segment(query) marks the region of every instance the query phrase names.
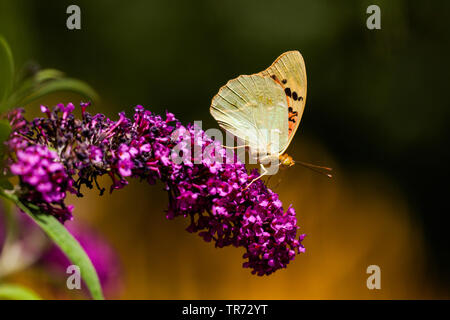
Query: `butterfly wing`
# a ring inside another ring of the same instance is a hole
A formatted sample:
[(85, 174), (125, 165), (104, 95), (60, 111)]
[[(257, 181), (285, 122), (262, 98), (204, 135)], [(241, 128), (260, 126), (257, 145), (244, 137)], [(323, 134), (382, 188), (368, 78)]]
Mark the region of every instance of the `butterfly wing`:
[(307, 82), (305, 64), (302, 56), (299, 51), (288, 51), (279, 56), (271, 66), (260, 73), (263, 76), (271, 77), (275, 81), (283, 88), (288, 101), (288, 141), (282, 148), (280, 153), (284, 153), (292, 139), (299, 125), (305, 107), (307, 88)]
[(253, 153), (278, 154), (281, 146), (285, 146), (288, 142), (288, 104), (284, 90), (278, 83), (271, 78), (258, 75), (242, 75), (235, 79), (229, 81), (225, 86), (221, 87), (218, 93), (212, 100), (210, 111), (212, 115), (218, 122), (220, 126), (245, 142), (250, 148)]

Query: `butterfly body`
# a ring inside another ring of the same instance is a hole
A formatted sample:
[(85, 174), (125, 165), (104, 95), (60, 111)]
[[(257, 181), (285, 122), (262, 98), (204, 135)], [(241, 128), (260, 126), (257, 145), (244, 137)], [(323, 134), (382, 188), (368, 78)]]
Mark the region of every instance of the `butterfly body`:
[(293, 166), (295, 163), (291, 156), (290, 156), (286, 153), (285, 153), (281, 155), (280, 154), (279, 159), (280, 163), (282, 166), (289, 167)]

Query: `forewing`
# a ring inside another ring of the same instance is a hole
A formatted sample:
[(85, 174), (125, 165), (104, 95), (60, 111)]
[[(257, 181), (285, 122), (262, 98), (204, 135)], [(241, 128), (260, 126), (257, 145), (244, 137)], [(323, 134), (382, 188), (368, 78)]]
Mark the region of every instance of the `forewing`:
[(288, 127), (289, 125), (288, 134), (289, 137), (286, 146), (282, 148), (283, 152), (287, 148), (295, 133), (299, 125), (304, 109), (306, 100), (307, 86), (306, 70), (303, 58), (299, 51), (288, 51), (279, 56), (271, 66), (260, 73), (263, 76), (268, 76), (281, 85), (284, 91), (288, 101)]
[(250, 148), (253, 153), (260, 153), (277, 154), (288, 142), (288, 105), (285, 92), (281, 86), (270, 77), (265, 77), (261, 75), (242, 75), (235, 79), (231, 80), (219, 90), (218, 94), (213, 98), (210, 110), (211, 114), (218, 122), (220, 126), (245, 142)]

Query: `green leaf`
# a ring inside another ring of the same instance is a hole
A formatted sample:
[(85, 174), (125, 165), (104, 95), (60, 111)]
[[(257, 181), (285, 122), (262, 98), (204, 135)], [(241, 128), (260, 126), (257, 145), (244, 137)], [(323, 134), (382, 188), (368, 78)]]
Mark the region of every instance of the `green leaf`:
[(11, 109), (11, 108), (21, 106), (21, 102), (27, 97), (34, 93), (42, 86), (44, 82), (62, 78), (64, 75), (62, 72), (54, 69), (46, 69), (39, 71), (31, 77), (26, 78), (21, 81), (19, 87), (15, 89), (12, 93), (4, 103), (0, 111), (1, 112)]
[(98, 95), (93, 88), (84, 82), (76, 79), (70, 78), (64, 78), (48, 81), (43, 83), (32, 93), (27, 97), (20, 102), (21, 105), (25, 105), (41, 97), (60, 91), (69, 91), (77, 93), (83, 96), (88, 99), (94, 100), (98, 100)]
[(41, 300), (41, 299), (35, 292), (30, 289), (20, 285), (14, 284), (0, 284), (0, 300)]
[(0, 195), (13, 202), (23, 211), (31, 217), (66, 255), (72, 263), (80, 268), (82, 278), (90, 291), (92, 298), (97, 299), (104, 299), (101, 286), (95, 269), (86, 253), (80, 245), (79, 243), (56, 218), (48, 214), (31, 209), (14, 194), (7, 193), (1, 190)]
[(86, 83), (76, 79), (68, 78), (64, 78), (64, 73), (54, 69), (45, 69), (38, 72), (32, 77), (28, 78), (21, 83), (20, 87), (15, 90), (9, 97), (0, 109), (0, 113), (2, 111), (8, 110), (14, 107), (23, 106), (37, 99), (49, 94), (59, 91), (71, 91), (79, 94), (92, 101), (98, 100), (98, 94)]
[(9, 46), (6, 40), (0, 35), (0, 107), (4, 101), (10, 93), (13, 85), (14, 79), (14, 63), (12, 54)]
[(34, 80), (38, 83), (53, 79), (59, 79), (64, 77), (64, 73), (58, 70), (54, 69), (46, 69), (38, 71), (34, 77)]

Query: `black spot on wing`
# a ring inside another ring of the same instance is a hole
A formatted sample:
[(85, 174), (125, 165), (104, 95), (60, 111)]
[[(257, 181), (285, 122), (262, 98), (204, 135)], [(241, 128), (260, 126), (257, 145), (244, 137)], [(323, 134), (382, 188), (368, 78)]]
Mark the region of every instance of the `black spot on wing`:
[(291, 97), (291, 92), (290, 88), (285, 88), (285, 94), (289, 97)]
[(286, 78), (285, 80), (284, 78), (282, 81), (283, 84), (286, 84), (287, 82)]
[(292, 97), (296, 102), (298, 97), (298, 96), (296, 92), (295, 91), (292, 93)]

